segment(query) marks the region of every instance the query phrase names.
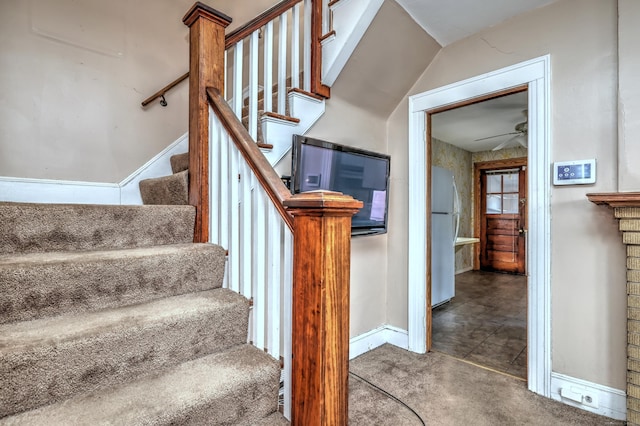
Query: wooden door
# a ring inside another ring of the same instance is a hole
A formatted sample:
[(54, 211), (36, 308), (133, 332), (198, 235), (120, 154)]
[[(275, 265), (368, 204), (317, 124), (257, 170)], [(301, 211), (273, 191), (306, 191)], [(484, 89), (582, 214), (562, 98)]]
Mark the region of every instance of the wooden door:
[(526, 165), (513, 168), (487, 169), (481, 171), (480, 195), (480, 270), (504, 272), (519, 274), (525, 274), (526, 256)]

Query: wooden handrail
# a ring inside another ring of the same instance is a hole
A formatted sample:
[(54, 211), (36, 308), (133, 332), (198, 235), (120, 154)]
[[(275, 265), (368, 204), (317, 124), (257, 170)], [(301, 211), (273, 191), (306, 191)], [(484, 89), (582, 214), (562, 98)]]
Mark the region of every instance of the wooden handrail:
[(235, 44), (277, 17), (287, 11), (296, 4), (303, 0), (283, 0), (247, 23), (226, 35), (225, 46), (227, 49)]
[(289, 228), (293, 232), (293, 217), (284, 206), (284, 202), (290, 199), (292, 195), (258, 147), (251, 137), (246, 128), (245, 128), (224, 99), (219, 90), (212, 88), (207, 88), (207, 92), (208, 98), (212, 107), (251, 169), (274, 204), (278, 212)]
[(189, 77), (189, 72), (187, 72), (164, 87), (141, 103), (142, 107), (145, 107), (156, 99), (161, 97), (167, 92), (174, 87)]

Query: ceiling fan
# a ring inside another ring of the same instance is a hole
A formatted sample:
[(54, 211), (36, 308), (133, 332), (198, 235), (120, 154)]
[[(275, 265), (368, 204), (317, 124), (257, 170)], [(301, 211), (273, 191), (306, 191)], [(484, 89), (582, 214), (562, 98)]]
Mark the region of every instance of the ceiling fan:
[[(525, 121), (516, 124), (513, 132), (495, 135), (474, 140), (475, 141), (481, 141), (504, 136), (513, 135), (514, 136), (502, 142), (492, 149), (492, 151), (496, 151), (504, 148), (508, 146), (513, 142), (516, 142), (521, 145), (525, 148), (527, 148), (528, 122), (525, 118)], [(522, 111), (522, 112), (526, 118), (528, 114), (527, 109)]]

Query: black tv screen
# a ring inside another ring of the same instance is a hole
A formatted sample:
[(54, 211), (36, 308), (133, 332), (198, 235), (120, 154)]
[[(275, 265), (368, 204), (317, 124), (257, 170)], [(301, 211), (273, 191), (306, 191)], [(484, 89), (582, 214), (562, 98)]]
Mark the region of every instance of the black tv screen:
[(365, 235), (385, 233), (387, 229), (388, 191), (390, 168), (390, 156), (345, 146), (304, 136), (294, 135), (293, 140), (291, 189), (293, 194), (322, 189), (340, 192), (363, 202), (363, 207), (352, 219), (352, 235)]

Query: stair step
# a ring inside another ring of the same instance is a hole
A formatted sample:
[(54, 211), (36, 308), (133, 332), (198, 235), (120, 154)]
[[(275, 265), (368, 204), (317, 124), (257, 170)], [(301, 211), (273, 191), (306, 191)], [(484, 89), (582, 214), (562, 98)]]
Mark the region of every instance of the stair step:
[(144, 206), (58, 204), (0, 203), (0, 254), (57, 251), (93, 250), (144, 247), (192, 242), (195, 219), (195, 208), (191, 206), (174, 206), (170, 207)]
[(127, 307), (0, 325), (0, 417), (6, 416), (65, 399), (71, 396), (121, 384), (152, 372), (158, 372), (186, 361), (224, 350), (246, 342), (249, 304), (247, 299), (227, 289), (218, 289), (172, 297)]
[(139, 186), (142, 198), (144, 204), (149, 205), (184, 205), (188, 204), (188, 171), (185, 170), (171, 175), (157, 178), (146, 179), (139, 182)]
[(290, 422), (279, 412), (275, 412), (270, 415), (264, 418), (259, 420), (254, 423), (254, 426), (289, 426)]
[[(272, 414), (276, 409), (279, 376), (280, 371), (278, 362), (263, 352), (249, 345), (241, 345), (227, 351), (183, 363), (161, 374), (144, 378), (128, 384), (85, 395), (79, 395), (69, 400), (5, 419), (10, 425), (94, 425), (103, 424), (126, 425), (252, 425), (283, 424), (281, 418)], [(268, 419), (275, 422), (265, 424)]]
[(226, 251), (220, 246), (208, 244), (183, 244), (118, 250), (85, 252), (55, 252), (5, 255), (0, 257), (0, 324), (68, 313), (75, 313), (140, 303), (164, 297), (221, 287), (225, 265)]
[(189, 169), (189, 152), (185, 153), (174, 155), (170, 157), (170, 162), (173, 174), (178, 173)]
[[(259, 91), (259, 97), (257, 103), (257, 110), (261, 113), (265, 111), (264, 102), (264, 95), (263, 91)], [(278, 91), (272, 93), (272, 101), (271, 112), (278, 112)], [(249, 109), (249, 101), (246, 97), (242, 109), (242, 114), (243, 118), (248, 117)], [(288, 93), (291, 88), (287, 87), (287, 94), (284, 95), (286, 100), (285, 105), (285, 110), (284, 115), (288, 115), (289, 111)]]

